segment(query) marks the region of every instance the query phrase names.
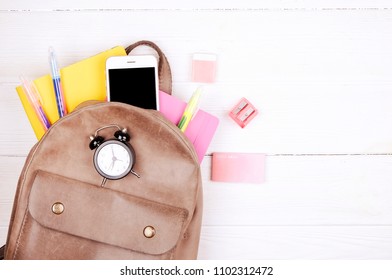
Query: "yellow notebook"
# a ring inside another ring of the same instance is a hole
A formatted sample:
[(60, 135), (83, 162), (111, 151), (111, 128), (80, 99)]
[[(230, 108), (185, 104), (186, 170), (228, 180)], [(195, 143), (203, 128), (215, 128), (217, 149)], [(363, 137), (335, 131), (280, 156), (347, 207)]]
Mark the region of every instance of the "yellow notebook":
[[(105, 66), (107, 57), (126, 55), (125, 48), (118, 46), (76, 63), (60, 69), (61, 81), (63, 89), (64, 97), (68, 113), (72, 112), (80, 103), (89, 100), (95, 100), (106, 101)], [(33, 81), (42, 99), (43, 108), (49, 120), (52, 124), (59, 119), (53, 83), (51, 75), (47, 75)], [(34, 110), (28, 101), (27, 97), (23, 90), (22, 86), (18, 86), (16, 90), (33, 129), (38, 140), (43, 136), (45, 130)]]

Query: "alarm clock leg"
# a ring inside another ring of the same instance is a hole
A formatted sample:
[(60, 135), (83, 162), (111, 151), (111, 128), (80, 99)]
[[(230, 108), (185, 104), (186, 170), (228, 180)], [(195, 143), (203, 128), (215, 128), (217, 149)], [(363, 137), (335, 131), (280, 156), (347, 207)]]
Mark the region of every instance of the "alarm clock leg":
[(101, 184), (101, 187), (104, 187), (105, 184), (107, 180), (108, 179), (104, 177)]

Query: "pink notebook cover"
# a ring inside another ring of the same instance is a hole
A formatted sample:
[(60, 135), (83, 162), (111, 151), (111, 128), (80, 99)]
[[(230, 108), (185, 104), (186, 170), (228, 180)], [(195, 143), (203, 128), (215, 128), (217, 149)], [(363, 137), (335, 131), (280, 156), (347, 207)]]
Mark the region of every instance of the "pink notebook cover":
[[(193, 144), (199, 159), (199, 163), (201, 163), (218, 126), (219, 122), (218, 118), (202, 110), (198, 110), (197, 114), (193, 118), (184, 133)], [(186, 102), (184, 102), (175, 97), (160, 91), (160, 112), (169, 120), (173, 123), (177, 125), (181, 118), (186, 106)]]

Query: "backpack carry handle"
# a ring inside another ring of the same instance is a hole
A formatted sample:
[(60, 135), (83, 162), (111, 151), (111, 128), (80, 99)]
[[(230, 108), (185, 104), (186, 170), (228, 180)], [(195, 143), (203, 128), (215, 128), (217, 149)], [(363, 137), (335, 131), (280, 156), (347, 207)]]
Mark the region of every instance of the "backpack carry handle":
[(135, 49), (137, 47), (143, 45), (150, 47), (156, 51), (159, 57), (158, 67), (159, 83), (159, 89), (171, 95), (172, 93), (172, 78), (170, 66), (166, 57), (159, 47), (154, 43), (150, 41), (144, 40), (142, 40), (137, 42), (130, 45), (125, 49), (127, 54), (129, 55), (131, 51)]

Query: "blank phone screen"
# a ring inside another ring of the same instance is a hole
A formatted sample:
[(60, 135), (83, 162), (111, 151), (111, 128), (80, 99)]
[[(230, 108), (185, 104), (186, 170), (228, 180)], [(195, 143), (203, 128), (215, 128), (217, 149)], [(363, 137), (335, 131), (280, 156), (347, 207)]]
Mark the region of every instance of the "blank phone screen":
[(126, 103), (135, 106), (147, 109), (157, 109), (156, 96), (155, 71), (154, 67), (147, 67), (143, 68), (110, 69), (108, 71), (110, 101), (114, 101)]

